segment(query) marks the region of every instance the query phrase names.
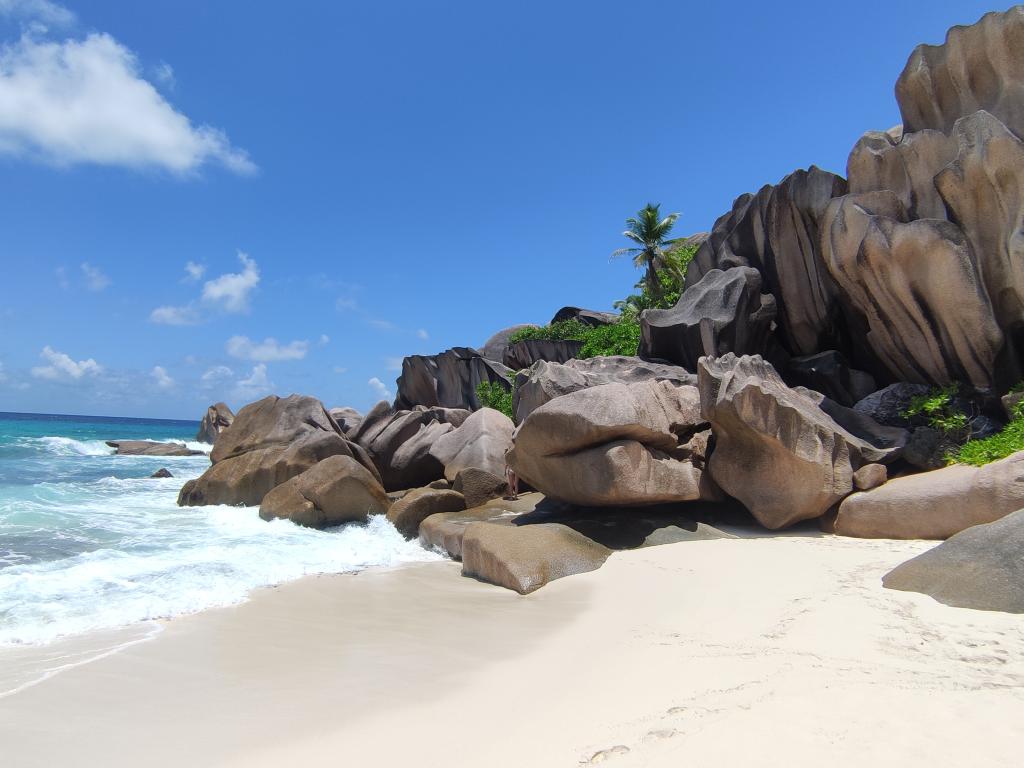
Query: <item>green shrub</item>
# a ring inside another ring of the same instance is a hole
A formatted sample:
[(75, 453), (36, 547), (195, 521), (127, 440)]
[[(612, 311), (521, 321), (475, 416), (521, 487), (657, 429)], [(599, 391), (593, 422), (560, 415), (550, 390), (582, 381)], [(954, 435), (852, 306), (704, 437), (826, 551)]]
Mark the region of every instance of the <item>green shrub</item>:
[(582, 341), (583, 345), (577, 356), (582, 359), (598, 356), (617, 355), (636, 355), (640, 339), (640, 323), (634, 319), (624, 317), (615, 323), (599, 326), (589, 326), (576, 319), (557, 322), (547, 326), (521, 329), (510, 336), (509, 343), (535, 339), (559, 341), (564, 340)]
[(955, 383), (945, 387), (932, 389), (929, 393), (914, 397), (903, 415), (909, 418), (921, 416), (929, 426), (954, 439), (965, 439), (970, 427), (968, 415), (958, 408), (955, 401), (959, 391), (959, 386)]
[(998, 433), (987, 438), (969, 441), (948, 456), (949, 463), (959, 463), (980, 466), (999, 460), (1024, 449), (1024, 401), (1014, 407), (1012, 420)]
[(513, 420), (513, 399), (512, 392), (496, 382), (481, 382), (476, 389), (476, 395), (481, 407), (487, 407), (500, 411)]

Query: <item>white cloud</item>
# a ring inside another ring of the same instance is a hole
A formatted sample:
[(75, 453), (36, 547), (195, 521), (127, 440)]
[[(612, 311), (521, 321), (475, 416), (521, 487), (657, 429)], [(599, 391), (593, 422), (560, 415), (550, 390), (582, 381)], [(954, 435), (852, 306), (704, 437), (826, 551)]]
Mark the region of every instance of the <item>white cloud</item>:
[(185, 280), (191, 282), (195, 282), (199, 280), (204, 276), (206, 269), (205, 265), (199, 264), (189, 260), (184, 267), (186, 274)]
[(425, 340), (429, 339), (429, 335), (427, 331), (421, 328), (416, 331), (416, 334), (418, 338)]
[(370, 318), (365, 322), (373, 327), (382, 330), (395, 330), (396, 328), (395, 324), (387, 320)]
[(176, 81), (175, 74), (172, 66), (168, 62), (161, 61), (153, 70), (155, 79), (162, 85), (171, 90), (175, 89)]
[(157, 384), (157, 386), (163, 389), (169, 389), (174, 387), (175, 383), (174, 379), (169, 376), (167, 372), (163, 367), (158, 365), (153, 368), (151, 374)]
[(256, 262), (243, 252), (238, 252), (238, 258), (243, 266), (242, 273), (227, 273), (205, 283), (202, 292), (203, 301), (219, 307), (225, 311), (233, 313), (248, 312), (248, 300), (250, 292), (257, 286), (260, 280), (260, 274)]
[(334, 366), (333, 371), (337, 374), (342, 374), (346, 373), (348, 369), (346, 367), (338, 366)]
[(381, 399), (388, 400), (392, 399), (392, 394), (386, 385), (377, 377), (373, 377), (369, 379), (368, 384)]
[(353, 298), (345, 297), (340, 297), (336, 299), (335, 305), (337, 310), (340, 311), (356, 310), (359, 306), (357, 301)]
[(267, 374), (267, 366), (261, 363), (253, 367), (250, 377), (238, 381), (233, 391), (235, 397), (245, 402), (249, 402), (270, 393), (274, 387), (273, 383), (269, 381)]
[(230, 368), (226, 366), (220, 365), (208, 369), (200, 378), (203, 385), (207, 387), (214, 386), (219, 383), (232, 379), (234, 376), (234, 371)]
[(261, 342), (255, 342), (244, 336), (234, 336), (227, 341), (225, 347), (228, 354), (236, 358), (261, 362), (267, 362), (303, 359), (308, 353), (309, 341), (293, 341), (286, 345), (279, 344), (276, 339), (268, 337)]
[(0, 0), (0, 15), (9, 16), (16, 18), (58, 26), (67, 26), (73, 24), (75, 20), (74, 13), (62, 6), (49, 0)]
[[(230, 313), (241, 313), (249, 311), (249, 297), (260, 281), (260, 273), (257, 263), (245, 253), (239, 251), (238, 256), (243, 268), (240, 273), (226, 273), (204, 283), (199, 302), (192, 301), (184, 305), (167, 305), (156, 308), (150, 313), (150, 322), (171, 325), (192, 325), (203, 321), (204, 309), (217, 309)], [(189, 261), (185, 266), (186, 280), (199, 279), (205, 271), (205, 267)]]
[(34, 377), (52, 380), (67, 379), (78, 380), (85, 376), (94, 376), (102, 372), (102, 367), (92, 358), (76, 362), (67, 354), (54, 350), (47, 344), (39, 355), (50, 365), (33, 367), (31, 372)]
[(325, 346), (330, 343), (330, 337), (325, 334), (321, 334), (318, 343), (321, 346)]
[[(93, 33), (80, 40), (46, 41), (29, 34), (0, 49), (0, 153), (42, 160), (60, 166), (83, 164), (111, 165), (136, 169), (159, 168), (181, 176), (193, 173), (207, 163), (217, 163), (236, 173), (247, 174), (257, 170), (245, 151), (232, 146), (224, 132), (206, 125), (194, 125), (188, 117), (173, 108), (151, 83), (142, 78), (136, 56), (108, 34)], [(56, 5), (38, 0), (29, 4), (44, 15), (54, 16)], [(22, 8), (27, 4), (7, 1), (6, 5)]]
[(80, 266), (86, 283), (86, 287), (91, 291), (101, 291), (110, 285), (111, 281), (109, 277), (103, 273), (100, 269), (91, 265), (87, 262), (83, 262)]

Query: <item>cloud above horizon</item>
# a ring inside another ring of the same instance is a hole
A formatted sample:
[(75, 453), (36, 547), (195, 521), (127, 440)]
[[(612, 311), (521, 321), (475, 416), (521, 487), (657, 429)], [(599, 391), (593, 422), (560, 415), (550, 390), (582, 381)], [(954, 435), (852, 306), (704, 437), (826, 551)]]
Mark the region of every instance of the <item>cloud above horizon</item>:
[(392, 393), (384, 382), (377, 377), (373, 377), (368, 380), (369, 386), (380, 399), (389, 400), (392, 398)]
[(41, 22), (16, 41), (0, 47), (0, 153), (63, 167), (86, 164), (123, 167), (136, 170), (160, 169), (178, 176), (195, 175), (204, 165), (217, 164), (236, 174), (252, 174), (258, 169), (245, 151), (234, 146), (222, 130), (206, 125), (197, 125), (166, 101), (155, 86), (142, 77), (137, 55), (106, 33), (91, 33), (79, 40), (50, 41), (38, 38), (46, 23), (70, 24), (75, 16), (59, 5), (41, 0), (0, 0), (0, 10), (8, 15)]
[(74, 13), (65, 7), (50, 0), (0, 0), (0, 16), (7, 16), (44, 25), (68, 26), (74, 23), (76, 18)]
[(175, 383), (174, 379), (169, 376), (165, 368), (158, 365), (153, 368), (151, 374), (158, 387), (162, 389), (170, 389), (174, 387)]
[(253, 367), (248, 378), (239, 380), (235, 386), (232, 393), (234, 397), (243, 402), (248, 403), (272, 392), (275, 386), (268, 378), (266, 364), (261, 363)]
[(309, 342), (304, 340), (297, 340), (285, 345), (281, 344), (274, 338), (268, 337), (261, 342), (256, 342), (245, 336), (233, 336), (226, 342), (225, 349), (230, 356), (240, 359), (258, 362), (268, 362), (292, 360), (302, 360), (306, 355), (309, 348)]
[[(244, 252), (238, 251), (238, 258), (242, 266), (241, 272), (224, 274), (205, 282), (199, 299), (184, 305), (166, 305), (155, 308), (150, 314), (150, 321), (158, 324), (175, 325), (196, 325), (204, 319), (204, 310), (217, 310), (227, 313), (236, 314), (248, 312), (250, 295), (260, 283), (260, 273), (257, 263)], [(197, 280), (205, 272), (205, 268), (188, 261), (185, 268), (189, 278), (195, 275)]]
[(94, 359), (90, 358), (76, 362), (67, 354), (53, 349), (47, 344), (39, 355), (49, 365), (33, 367), (31, 371), (33, 377), (49, 380), (78, 380), (86, 376), (94, 376), (102, 373), (103, 369)]
[(96, 292), (102, 291), (111, 284), (111, 279), (97, 267), (93, 266), (87, 262), (82, 262), (80, 268), (84, 277), (86, 286), (88, 290)]

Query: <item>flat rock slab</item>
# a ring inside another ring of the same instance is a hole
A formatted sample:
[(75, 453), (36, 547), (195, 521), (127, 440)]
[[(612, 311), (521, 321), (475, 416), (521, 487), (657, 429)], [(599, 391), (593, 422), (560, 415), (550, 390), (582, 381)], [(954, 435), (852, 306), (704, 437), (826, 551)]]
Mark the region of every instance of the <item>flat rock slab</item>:
[(182, 443), (170, 443), (134, 440), (117, 440), (105, 442), (109, 446), (115, 448), (116, 455), (150, 456), (166, 457), (171, 456), (186, 456), (203, 455), (204, 451), (190, 449)]
[(442, 489), (423, 488), (411, 491), (393, 504), (387, 512), (387, 518), (396, 528), (401, 533), (408, 538), (415, 538), (423, 521), (432, 515), (448, 513), (464, 510), (466, 506), (465, 500), (462, 494), (452, 490)]
[(462, 558), (463, 537), (467, 526), (472, 523), (484, 521), (496, 524), (511, 525), (516, 518), (528, 512), (535, 510), (545, 497), (539, 493), (520, 494), (517, 500), (496, 499), (479, 506), (461, 511), (434, 514), (421, 521), (419, 529), (419, 541), (424, 547), (444, 552), (453, 559), (458, 560)]
[(938, 546), (898, 566), (883, 578), (885, 588), (923, 593), (947, 605), (958, 607), (1024, 614), (1024, 510), (1019, 510), (994, 522), (969, 528), (953, 536)]

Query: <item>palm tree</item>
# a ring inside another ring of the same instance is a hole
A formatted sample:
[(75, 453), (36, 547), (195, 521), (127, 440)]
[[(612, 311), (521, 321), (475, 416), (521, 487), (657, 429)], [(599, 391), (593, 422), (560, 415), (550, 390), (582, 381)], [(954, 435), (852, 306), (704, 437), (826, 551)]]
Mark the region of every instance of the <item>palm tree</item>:
[(658, 276), (658, 272), (670, 266), (670, 260), (664, 248), (668, 243), (671, 230), (680, 214), (674, 212), (662, 218), (660, 212), (660, 204), (648, 204), (638, 212), (637, 217), (627, 219), (627, 229), (622, 234), (635, 243), (635, 246), (619, 249), (612, 254), (613, 258), (629, 255), (633, 257), (633, 262), (636, 267), (646, 269), (645, 280), (651, 297), (660, 297), (662, 291)]

